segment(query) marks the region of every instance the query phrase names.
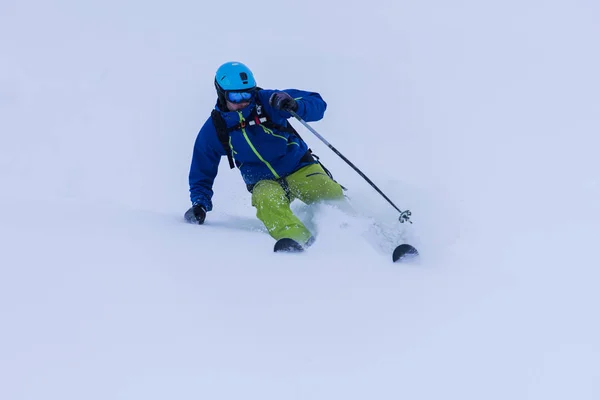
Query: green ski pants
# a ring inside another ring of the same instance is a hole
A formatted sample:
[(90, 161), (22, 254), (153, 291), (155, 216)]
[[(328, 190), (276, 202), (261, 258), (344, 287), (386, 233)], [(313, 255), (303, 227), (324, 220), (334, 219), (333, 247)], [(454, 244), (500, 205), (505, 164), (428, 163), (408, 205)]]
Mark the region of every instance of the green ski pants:
[[(331, 200), (344, 200), (342, 187), (327, 175), (319, 163), (315, 163), (302, 168), (286, 177), (283, 183), (273, 180), (262, 180), (255, 185), (252, 192), (252, 204), (257, 210), (257, 218), (263, 222), (269, 233), (274, 239), (291, 238), (302, 244), (306, 244), (312, 236), (310, 232), (291, 210), (290, 205), (293, 200), (297, 199), (307, 204)], [(287, 192), (283, 187), (287, 185)]]

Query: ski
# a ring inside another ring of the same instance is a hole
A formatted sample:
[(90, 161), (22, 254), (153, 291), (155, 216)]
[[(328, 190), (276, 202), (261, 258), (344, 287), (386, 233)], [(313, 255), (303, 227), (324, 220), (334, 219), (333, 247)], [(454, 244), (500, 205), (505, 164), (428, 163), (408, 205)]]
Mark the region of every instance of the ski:
[[(401, 244), (395, 248), (392, 254), (392, 259), (394, 263), (399, 262), (404, 262), (413, 260), (419, 256), (419, 252), (414, 246), (407, 244)], [(288, 238), (284, 238), (277, 241), (274, 247), (274, 252), (295, 253), (303, 252), (305, 250), (304, 247), (297, 242), (293, 240)]]
[(408, 244), (401, 244), (395, 248), (393, 252), (392, 257), (393, 262), (400, 262), (409, 261), (414, 259), (420, 255), (416, 248)]
[(274, 252), (296, 253), (304, 251), (304, 247), (293, 239), (284, 238), (277, 241), (274, 246)]

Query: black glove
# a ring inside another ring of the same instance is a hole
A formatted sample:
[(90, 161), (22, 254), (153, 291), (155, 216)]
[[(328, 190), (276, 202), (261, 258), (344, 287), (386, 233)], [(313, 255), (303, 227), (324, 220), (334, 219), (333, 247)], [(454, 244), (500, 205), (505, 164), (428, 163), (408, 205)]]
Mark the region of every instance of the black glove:
[(284, 92), (276, 92), (271, 95), (269, 99), (269, 103), (273, 108), (286, 111), (297, 111), (298, 107), (297, 103), (288, 93)]
[(187, 222), (195, 224), (203, 224), (205, 220), (206, 216), (206, 212), (203, 206), (196, 204), (186, 211), (184, 217)]

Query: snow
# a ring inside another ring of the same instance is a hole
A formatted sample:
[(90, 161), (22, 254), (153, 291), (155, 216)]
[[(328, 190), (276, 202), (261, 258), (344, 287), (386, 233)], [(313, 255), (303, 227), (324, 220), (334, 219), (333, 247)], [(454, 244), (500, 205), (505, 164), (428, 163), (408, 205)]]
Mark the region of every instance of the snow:
[[(600, 138), (600, 56), (597, 49), (599, 5), (591, 1), (347, 1), (343, 7), (313, 0), (297, 3), (267, 1), (215, 3), (187, 2), (5, 0), (0, 6), (0, 398), (9, 400), (58, 399), (415, 399), (600, 399), (599, 258), (594, 249), (600, 233)], [(332, 207), (293, 207), (319, 235), (315, 246), (303, 255), (273, 254), (273, 242), (256, 218), (238, 171), (230, 171), (224, 159), (215, 186), (214, 208), (203, 227), (181, 223), (189, 204), (187, 178), (193, 140), (216, 100), (212, 80), (217, 66), (228, 60), (241, 60), (252, 68), (261, 87), (318, 90), (329, 104), (325, 119), (311, 125), (371, 178), (399, 207), (412, 209), (414, 225), (399, 225), (396, 212), (349, 167), (305, 129), (300, 131), (366, 217), (351, 217)], [(423, 254), (418, 264), (398, 265), (372, 242), (371, 218), (410, 240)]]

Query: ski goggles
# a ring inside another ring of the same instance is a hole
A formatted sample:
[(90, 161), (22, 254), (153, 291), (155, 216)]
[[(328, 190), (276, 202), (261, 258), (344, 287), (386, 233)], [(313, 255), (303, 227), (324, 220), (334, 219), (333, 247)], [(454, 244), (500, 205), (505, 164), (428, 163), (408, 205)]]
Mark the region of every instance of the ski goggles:
[(253, 91), (249, 91), (239, 92), (228, 91), (226, 94), (226, 99), (232, 103), (238, 103), (247, 102), (251, 100), (254, 94)]

